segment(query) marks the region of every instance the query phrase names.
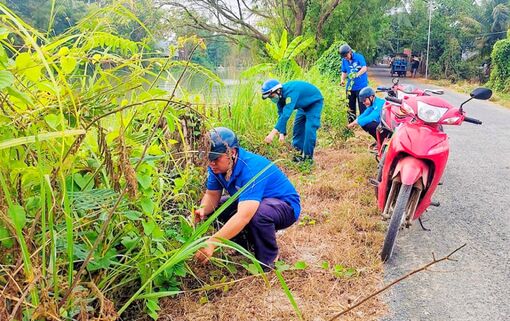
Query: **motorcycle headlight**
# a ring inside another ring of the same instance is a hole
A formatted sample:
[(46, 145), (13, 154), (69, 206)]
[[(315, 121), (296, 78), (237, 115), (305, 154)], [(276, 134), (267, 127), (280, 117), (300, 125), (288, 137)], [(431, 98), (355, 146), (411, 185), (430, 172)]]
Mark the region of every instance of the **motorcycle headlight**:
[(430, 105), (420, 101), (417, 102), (418, 110), (418, 117), (425, 122), (430, 123), (437, 123), (443, 116), (448, 110), (447, 108), (439, 107)]

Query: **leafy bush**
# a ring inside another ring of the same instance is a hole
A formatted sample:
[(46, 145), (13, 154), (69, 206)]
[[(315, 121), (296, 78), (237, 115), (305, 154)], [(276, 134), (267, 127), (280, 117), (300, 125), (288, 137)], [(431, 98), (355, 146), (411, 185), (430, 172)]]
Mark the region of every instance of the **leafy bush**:
[(491, 55), (492, 63), (492, 68), (490, 78), (490, 84), (494, 89), (499, 91), (510, 92), (510, 38), (497, 41), (494, 47)]
[(341, 71), (342, 59), (338, 51), (341, 45), (345, 43), (344, 41), (336, 41), (324, 52), (316, 62), (315, 65), (318, 69), (321, 74), (328, 77), (333, 80), (337, 80), (339, 82), (341, 75)]

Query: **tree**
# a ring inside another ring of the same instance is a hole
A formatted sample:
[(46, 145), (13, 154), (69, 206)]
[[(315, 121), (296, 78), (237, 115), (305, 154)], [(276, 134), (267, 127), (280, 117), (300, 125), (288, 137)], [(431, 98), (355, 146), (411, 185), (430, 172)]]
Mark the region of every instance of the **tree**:
[(60, 34), (76, 24), (80, 19), (84, 17), (87, 12), (88, 5), (82, 0), (69, 0), (55, 1), (54, 6), (52, 1), (44, 0), (0, 0), (4, 4), (22, 18), (27, 23), (40, 30), (45, 31), (49, 34), (56, 35)]
[(167, 7), (175, 11), (182, 17), (189, 18), (183, 21), (183, 26), (191, 27), (200, 30), (205, 30), (226, 36), (238, 42), (238, 37), (247, 37), (264, 43), (269, 42), (268, 31), (281, 31), (286, 30), (291, 35), (295, 37), (306, 33), (306, 23), (310, 6), (319, 6), (318, 16), (316, 28), (316, 39), (321, 39), (322, 31), (326, 23), (342, 0), (330, 0), (326, 2), (317, 0), (286, 0), (282, 1), (272, 0), (255, 0), (251, 1), (239, 0), (235, 1), (213, 0), (192, 0), (180, 1), (158, 0), (159, 7)]
[(482, 57), (489, 58), (494, 45), (497, 41), (506, 37), (506, 33), (509, 27), (510, 21), (510, 6), (508, 0), (486, 0), (483, 4), (483, 15), (478, 19), (483, 27), (484, 34), (480, 41)]

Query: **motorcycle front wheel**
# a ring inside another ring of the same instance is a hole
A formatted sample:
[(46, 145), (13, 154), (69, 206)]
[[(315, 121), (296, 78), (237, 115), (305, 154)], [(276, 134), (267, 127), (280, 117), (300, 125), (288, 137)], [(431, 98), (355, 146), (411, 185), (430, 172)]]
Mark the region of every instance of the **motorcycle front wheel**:
[(389, 195), (391, 199), (386, 200), (391, 209), (392, 204), (394, 204), (392, 213), (387, 232), (385, 238), (381, 254), (381, 258), (384, 263), (391, 257), (394, 247), (396, 240), (397, 235), (405, 219), (406, 209), (407, 209), (413, 185), (406, 185), (402, 184), (395, 201), (394, 196)]

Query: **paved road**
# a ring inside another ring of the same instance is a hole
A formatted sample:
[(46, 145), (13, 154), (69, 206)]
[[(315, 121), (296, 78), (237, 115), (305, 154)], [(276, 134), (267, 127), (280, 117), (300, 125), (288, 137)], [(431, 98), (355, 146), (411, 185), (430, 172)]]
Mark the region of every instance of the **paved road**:
[[(465, 123), (461, 126), (445, 126), (445, 131), (449, 134), (451, 147), (449, 162), (443, 180), (444, 184), (438, 187), (434, 199), (442, 204), (439, 208), (432, 208), (424, 217), (426, 227), (431, 228), (430, 232), (422, 231), (418, 223), (400, 233), (392, 260), (386, 264), (385, 279), (388, 282), (430, 261), (432, 251), (439, 257), (445, 255), (460, 245), (467, 243), (466, 247), (456, 255), (458, 262), (439, 263), (429, 272), (423, 272), (395, 286), (386, 296), (391, 312), (383, 321), (417, 320), (438, 321), (452, 320), (467, 321), (510, 320), (510, 110), (486, 101), (472, 101), (465, 106), (466, 115), (482, 120), (484, 124), (480, 126)], [(381, 84), (392, 84), (388, 69), (371, 68), (372, 79), (376, 79)], [(457, 106), (469, 96), (446, 90), (444, 97), (452, 104)], [(400, 83), (414, 83), (404, 77)], [(422, 87), (437, 88), (432, 86), (415, 83)]]

